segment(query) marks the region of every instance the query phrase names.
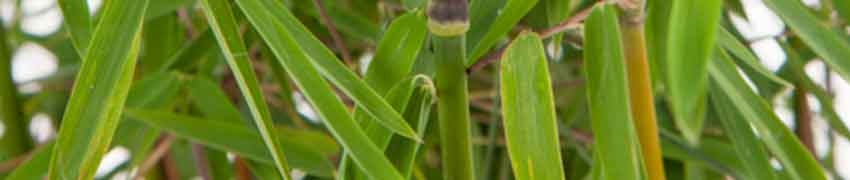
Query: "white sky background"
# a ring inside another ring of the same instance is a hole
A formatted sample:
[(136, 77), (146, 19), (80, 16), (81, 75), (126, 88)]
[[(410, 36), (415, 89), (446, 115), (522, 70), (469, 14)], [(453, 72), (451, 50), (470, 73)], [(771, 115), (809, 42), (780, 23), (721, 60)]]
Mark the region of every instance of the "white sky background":
[[(776, 15), (771, 12), (760, 0), (741, 0), (746, 9), (746, 18), (733, 18), (733, 23), (746, 38), (752, 41), (750, 45), (765, 66), (772, 70), (778, 69), (785, 60), (785, 56), (777, 42), (770, 37), (778, 35), (785, 31), (784, 25)], [(30, 93), (39, 91), (40, 85), (29, 82), (35, 79), (47, 77), (58, 70), (57, 57), (44, 47), (35, 43), (25, 42), (24, 44), (16, 48), (13, 58), (13, 80), (19, 84), (23, 93)], [(62, 27), (62, 16), (54, 0), (23, 0), (21, 13), (23, 17), (21, 23), (22, 31), (34, 35), (42, 36), (54, 33)], [(836, 97), (835, 104), (836, 110), (846, 123), (850, 123), (850, 85), (834, 73), (832, 80)], [(838, 137), (835, 152), (835, 162), (840, 175), (846, 179), (850, 178), (850, 143), (845, 139)], [(46, 115), (36, 115), (34, 123), (29, 127), (35, 132), (33, 136), (42, 142), (55, 135), (54, 130), (46, 119)], [(127, 149), (117, 148), (110, 152), (105, 158), (97, 175), (102, 175), (104, 171), (114, 168), (120, 163), (126, 160), (130, 153)], [(825, 130), (828, 126), (822, 119), (815, 122), (816, 132), (822, 132), (816, 136), (817, 153), (823, 156), (828, 145), (827, 135)], [(14, 0), (0, 0), (0, 17), (8, 28), (15, 13)], [(823, 85), (823, 63), (812, 63), (807, 66), (807, 73)], [(786, 102), (777, 102), (777, 114), (788, 124), (794, 124)], [(93, 14), (101, 4), (101, 0), (88, 0)], [(819, 0), (801, 0), (811, 7), (819, 7)], [(811, 103), (816, 111), (818, 103)], [(0, 135), (4, 127), (0, 125)]]

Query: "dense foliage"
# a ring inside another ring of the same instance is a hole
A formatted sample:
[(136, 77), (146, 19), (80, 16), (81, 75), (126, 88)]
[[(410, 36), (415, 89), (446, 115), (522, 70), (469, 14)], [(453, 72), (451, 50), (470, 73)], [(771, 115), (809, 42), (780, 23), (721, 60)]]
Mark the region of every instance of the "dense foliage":
[[(827, 66), (822, 74), (836, 74), (837, 79), (850, 80), (850, 0), (821, 0), (816, 8), (795, 0), (761, 0), (787, 27), (783, 34), (757, 38), (777, 41), (786, 57), (777, 71), (765, 67), (749, 44), (758, 39), (748, 38), (732, 22), (745, 18), (748, 8), (739, 0), (260, 0), (104, 0), (99, 8), (84, 0), (56, 0), (64, 21), (61, 31), (44, 37), (22, 33), (16, 18), (0, 32), (0, 163), (0, 176), (10, 179), (297, 179), (436, 179), (459, 180), (486, 179), (612, 179), (775, 179), (816, 180), (839, 179), (838, 170), (831, 153), (816, 153), (814, 135), (827, 133), (831, 140), (849, 138), (850, 131), (838, 113), (849, 107), (835, 107), (831, 85), (807, 74), (806, 64), (822, 63)], [(59, 71), (47, 77), (23, 82), (13, 82), (11, 53), (24, 42), (40, 43), (59, 57)], [(35, 140), (29, 131), (32, 118), (46, 115), (53, 127), (31, 133), (56, 133), (49, 140)], [(785, 124), (775, 110), (788, 105), (793, 108), (791, 125)], [(124, 161), (106, 154), (118, 149), (130, 152)], [(812, 127), (823, 118), (829, 128)], [(22, 92), (27, 84), (42, 88)]]

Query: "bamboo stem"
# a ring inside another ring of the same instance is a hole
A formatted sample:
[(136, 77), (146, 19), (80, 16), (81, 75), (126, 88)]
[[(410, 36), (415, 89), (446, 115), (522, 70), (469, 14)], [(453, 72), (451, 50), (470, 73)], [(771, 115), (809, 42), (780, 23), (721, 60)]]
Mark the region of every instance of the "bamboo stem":
[(467, 4), (467, 0), (433, 0), (429, 2), (427, 12), (428, 18), (428, 27), (433, 36), (433, 44), (436, 63), (436, 85), (439, 96), (438, 107), (438, 115), (441, 153), (443, 169), (443, 180), (471, 180), (475, 179), (472, 156), (471, 135), (471, 128), (465, 59), (465, 34), (469, 28)]
[(621, 19), (625, 58), (627, 68), (630, 102), (632, 113), (639, 139), (643, 159), (649, 180), (664, 180), (665, 178), (657, 125), (654, 102), (652, 91), (652, 81), (650, 76), (644, 31), (643, 10), (643, 2), (623, 0), (620, 4), (622, 9), (625, 11)]
[(813, 155), (815, 155), (813, 137), (812, 117), (810, 108), (806, 94), (807, 94), (805, 90), (801, 88), (795, 88), (794, 93), (794, 99), (795, 121), (795, 132), (799, 138), (801, 142), (809, 151)]
[(7, 41), (5, 29), (0, 28), (0, 119), (5, 127), (5, 132), (0, 140), (0, 160), (5, 160), (9, 158), (15, 157), (26, 152), (32, 145), (29, 139), (29, 134), (27, 134), (22, 113), (17, 95), (18, 93), (12, 78), (11, 56), (7, 45)]
[(441, 146), (442, 152), (442, 161), (444, 178), (448, 180), (468, 180), (475, 179), (473, 173), (471, 140), (469, 107), (467, 87), (467, 80), (464, 63), (465, 52), (464, 39), (461, 35), (457, 37), (434, 37), (435, 52), (437, 61), (436, 74), (436, 79), (437, 91), (440, 96), (438, 104)]

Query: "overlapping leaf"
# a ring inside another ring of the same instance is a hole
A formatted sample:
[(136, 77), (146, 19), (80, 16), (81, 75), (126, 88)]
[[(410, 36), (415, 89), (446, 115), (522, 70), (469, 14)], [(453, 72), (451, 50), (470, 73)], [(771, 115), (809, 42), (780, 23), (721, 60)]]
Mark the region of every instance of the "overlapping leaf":
[(514, 172), (516, 179), (550, 179), (555, 180), (564, 179), (563, 169), (561, 160), (552, 89), (546, 57), (541, 39), (536, 34), (526, 33), (515, 39), (505, 52), (501, 61), (501, 86), (502, 107), (506, 138)]
[(640, 179), (642, 172), (641, 165), (640, 150), (638, 146), (638, 141), (630, 111), (625, 68), (622, 46), (617, 18), (617, 9), (611, 5), (601, 5), (594, 8), (587, 18), (585, 28), (585, 73), (587, 80), (588, 103), (594, 136), (594, 172), (601, 179)]
[(49, 179), (92, 179), (101, 158), (106, 151), (116, 129), (131, 84), (137, 57), (139, 51), (140, 31), (145, 10), (149, 0), (133, 1), (112, 1), (105, 6), (104, 18), (96, 29), (93, 38), (90, 42), (89, 47), (92, 51), (86, 53), (83, 64), (77, 77), (62, 122), (48, 172)]
[(687, 0), (672, 1), (672, 6), (669, 24), (669, 33), (667, 41), (666, 59), (662, 61), (666, 64), (666, 86), (668, 91), (674, 119), (678, 128), (689, 142), (696, 144), (701, 133), (704, 118), (707, 77), (706, 63), (710, 58), (715, 47), (714, 43), (721, 13), (722, 0), (701, 0), (697, 1)]
[(801, 180), (805, 179), (820, 180), (826, 179), (823, 170), (817, 162), (796, 137), (779, 119), (767, 103), (751, 90), (744, 80), (738, 74), (737, 70), (730, 60), (721, 58), (710, 61), (708, 68), (712, 83), (718, 90), (722, 91), (721, 96), (730, 101), (732, 106), (739, 110), (743, 118), (752, 125), (761, 138), (763, 143), (767, 145), (768, 149), (783, 165), (784, 171), (793, 179)]
[(466, 59), (466, 64), (469, 65), (474, 64), (478, 58), (482, 56), (506, 34), (512, 29), (514, 25), (518, 23), (522, 17), (532, 9), (539, 0), (507, 0), (504, 7), (503, 7), (497, 12), (498, 16), (494, 19), (484, 35), (481, 37), (480, 41), (474, 42), (470, 42), (475, 45), (468, 51), (470, 52)]
[[(829, 24), (821, 23), (800, 1), (792, 0), (765, 0), (764, 3), (781, 17), (784, 21), (802, 40), (806, 44), (818, 55), (822, 57), (825, 62), (845, 80), (850, 81), (850, 63), (847, 59), (850, 55), (850, 41), (840, 35), (827, 26)], [(839, 9), (846, 9), (844, 6)]]
[(229, 3), (227, 0), (203, 0), (202, 2), (204, 9), (220, 47), (230, 68), (233, 73), (244, 99), (248, 105), (255, 124), (265, 144), (266, 150), (269, 151), (277, 169), (283, 179), (290, 179), (289, 174), (289, 168), (284, 153), (278, 140), (274, 135), (274, 125), (256, 76), (253, 71), (253, 67), (244, 43), (240, 37), (239, 30)]
[(396, 170), (378, 147), (368, 138), (366, 134), (347, 112), (346, 108), (320, 75), (324, 75), (339, 86), (341, 90), (352, 97), (358, 105), (363, 107), (380, 122), (387, 127), (404, 136), (418, 138), (411, 128), (406, 124), (401, 116), (385, 101), (369, 88), (349, 70), (323, 45), (311, 35), (283, 5), (276, 1), (264, 0), (238, 0), (237, 3), (252, 24), (270, 47), (277, 58), (279, 64), (283, 66), (308, 100), (334, 136), (351, 154), (352, 159), (371, 177), (377, 179), (402, 179), (400, 173)]

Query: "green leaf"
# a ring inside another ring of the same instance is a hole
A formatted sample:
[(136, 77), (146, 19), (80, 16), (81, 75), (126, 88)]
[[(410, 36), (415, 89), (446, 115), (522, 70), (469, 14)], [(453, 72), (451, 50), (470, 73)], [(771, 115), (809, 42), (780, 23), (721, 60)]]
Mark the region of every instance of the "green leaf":
[(653, 79), (653, 85), (656, 87), (664, 83), (666, 76), (667, 47), (670, 22), (670, 15), (673, 3), (671, 1), (663, 0), (648, 0), (647, 3), (646, 20), (644, 30), (646, 38), (647, 50), (647, 58), (650, 62), (650, 69)]
[(198, 37), (187, 42), (178, 50), (173, 54), (164, 62), (159, 71), (166, 71), (171, 69), (180, 70), (185, 70), (193, 65), (199, 64), (198, 59), (202, 58), (207, 55), (214, 49), (218, 49), (216, 42), (214, 34), (209, 28), (201, 32)]
[(89, 13), (87, 1), (83, 0), (57, 0), (58, 4), (62, 12), (64, 24), (69, 33), (74, 46), (80, 56), (84, 56), (92, 35), (92, 24)]
[[(769, 155), (764, 149), (760, 140), (753, 131), (752, 127), (747, 121), (742, 121), (744, 115), (733, 106), (728, 106), (732, 103), (728, 96), (722, 95), (722, 91), (718, 89), (712, 89), (710, 92), (713, 108), (718, 117), (725, 132), (732, 143), (736, 154), (744, 166), (744, 171), (747, 175), (747, 179), (756, 179), (771, 180), (776, 178), (772, 168), (764, 168), (771, 167), (769, 160)], [(718, 51), (715, 56), (716, 58), (725, 59), (725, 61), (730, 61), (729, 55), (722, 51)], [(714, 88), (718, 85), (713, 85), (710, 87)]]
[(550, 179), (555, 180), (564, 178), (562, 163), (560, 152), (551, 82), (547, 63), (542, 41), (535, 33), (525, 33), (513, 41), (506, 51), (501, 61), (500, 83), (501, 91), (503, 118), (507, 143), (516, 179)]
[[(181, 79), (178, 78), (178, 74), (169, 72), (163, 73), (158, 72), (145, 75), (145, 77), (133, 83), (129, 92), (125, 106), (132, 108), (146, 108), (171, 109), (172, 105), (176, 100), (183, 83)], [(138, 165), (147, 157), (149, 149), (153, 147), (157, 138), (159, 135), (159, 131), (150, 128), (136, 121), (129, 121), (125, 118), (119, 123), (112, 146), (116, 146), (120, 145), (129, 149), (132, 154), (132, 158), (129, 163), (132, 166)]]
[(238, 108), (231, 103), (228, 96), (221, 89), (216, 83), (208, 79), (200, 77), (196, 78), (186, 83), (186, 88), (195, 106), (199, 112), (209, 119), (237, 123), (243, 123), (241, 113)]
[(15, 179), (43, 179), (48, 169), (49, 164), (51, 156), (54, 150), (55, 140), (50, 142), (45, 143), (40, 147), (35, 149), (27, 160), (20, 164), (10, 173), (5, 178), (10, 180)]
[(727, 59), (720, 59), (710, 61), (708, 68), (712, 84), (723, 92), (717, 94), (722, 94), (725, 99), (731, 100), (732, 103), (727, 105), (733, 106), (739, 110), (744, 119), (752, 125), (775, 158), (779, 160), (783, 165), (783, 169), (791, 175), (792, 179), (803, 180), (821, 180), (826, 179), (823, 171), (818, 163), (812, 155), (800, 142), (796, 137), (779, 119), (774, 113), (769, 104), (752, 91), (745, 81), (738, 74), (737, 68)]
[[(125, 114), (132, 119), (140, 121), (152, 127), (173, 133), (179, 137), (190, 139), (206, 146), (223, 151), (228, 151), (251, 160), (273, 165), (274, 161), (269, 153), (264, 147), (264, 142), (256, 130), (247, 127), (242, 123), (224, 121), (209, 119), (204, 119), (183, 115), (175, 114), (169, 111), (136, 109), (128, 109)], [(325, 177), (331, 177), (333, 169), (327, 157), (336, 152), (336, 146), (330, 138), (322, 134), (313, 131), (285, 128), (278, 128), (273, 135), (280, 141), (282, 149), (293, 167), (301, 168), (310, 174)]]
[(477, 42), (469, 42), (475, 46), (469, 50), (469, 54), (466, 59), (466, 65), (472, 65), (494, 45), (516, 25), (520, 20), (523, 17), (534, 7), (538, 0), (507, 0), (505, 6), (498, 11), (498, 15), (494, 20), (487, 30), (487, 33)]
[(722, 0), (677, 0), (672, 2), (673, 6), (670, 16), (670, 23), (666, 57), (667, 87), (675, 121), (678, 128), (689, 142), (694, 144), (698, 143), (702, 128), (705, 110), (706, 84), (707, 79), (706, 64), (710, 58), (715, 47), (715, 37), (721, 14)]
[[(711, 169), (717, 172), (723, 173), (740, 179), (743, 172), (738, 172), (743, 169), (738, 157), (729, 155), (734, 153), (733, 149), (731, 144), (712, 138), (708, 138), (704, 137), (701, 141), (701, 146), (697, 147), (690, 146), (683, 138), (675, 136), (672, 132), (661, 129), (660, 134), (662, 138), (661, 144), (662, 148), (663, 157), (670, 159), (682, 161), (688, 163), (695, 163)], [(666, 171), (670, 172), (674, 171)]]
[(785, 42), (781, 44), (785, 52), (787, 59), (785, 66), (788, 66), (785, 72), (779, 74), (797, 83), (798, 88), (802, 88), (811, 93), (817, 98), (820, 104), (820, 113), (827, 121), (831, 130), (846, 138), (850, 138), (850, 130), (847, 126), (841, 119), (835, 110), (833, 98), (826, 90), (815, 83), (806, 73), (804, 68), (805, 64), (804, 60), (802, 60), (797, 52), (789, 47)]
[[(413, 124), (420, 136), (424, 136), (431, 118), (431, 109), (437, 98), (433, 84), (429, 83), (418, 85), (410, 98), (409, 103), (405, 111), (404, 116), (410, 124)], [(421, 148), (422, 144), (405, 138), (395, 137), (386, 149), (386, 155), (406, 178), (411, 179), (413, 172), (415, 163)]]
[(274, 124), (262, 93), (256, 76), (253, 71), (253, 67), (246, 48), (240, 36), (240, 32), (230, 5), (227, 0), (203, 0), (202, 3), (206, 15), (220, 47), (225, 58), (235, 78), (246, 103), (249, 107), (253, 120), (265, 144), (266, 148), (271, 154), (277, 169), (283, 179), (291, 179), (287, 161), (278, 139), (273, 136)]
[[(417, 137), (415, 133), (404, 121), (402, 117), (385, 101), (369, 88), (349, 70), (325, 47), (306, 30), (289, 11), (286, 7), (276, 1), (262, 0), (236, 0), (249, 20), (270, 47), (280, 63), (301, 90), (319, 116), (334, 136), (350, 153), (354, 161), (371, 177), (375, 179), (403, 179), (376, 145), (370, 141), (366, 134), (353, 119), (343, 104), (320, 75), (323, 74), (340, 87), (341, 90), (352, 97), (358, 105), (363, 107), (385, 126), (407, 137)], [(388, 124), (397, 124), (389, 127)]]
[(845, 23), (850, 23), (850, 1), (840, 0), (832, 0), (833, 6), (837, 12), (838, 14)]
[(642, 174), (640, 152), (638, 141), (630, 111), (628, 94), (622, 45), (620, 37), (620, 29), (617, 19), (617, 9), (612, 5), (605, 4), (595, 7), (587, 18), (585, 28), (585, 50), (584, 55), (585, 61), (585, 73), (587, 80), (588, 103), (594, 136), (594, 148), (595, 162), (594, 170), (600, 172), (601, 179), (640, 179)]
[(92, 179), (96, 169), (112, 138), (119, 121), (120, 117), (131, 83), (139, 49), (142, 21), (149, 0), (111, 1), (105, 8), (104, 16), (96, 30), (88, 48), (93, 50), (85, 54), (84, 61), (77, 76), (62, 122), (57, 138), (57, 143), (51, 159), (49, 174), (49, 179)]
[[(420, 14), (408, 13), (398, 18), (391, 23), (387, 32), (378, 45), (375, 58), (369, 64), (364, 80), (369, 85), (378, 93), (384, 96), (389, 103), (399, 111), (403, 111), (405, 105), (407, 105), (410, 92), (405, 89), (396, 90), (399, 85), (412, 91), (413, 86), (407, 87), (404, 86), (411, 84), (409, 77), (406, 82), (404, 78), (410, 74), (419, 51), (422, 49), (427, 32), (426, 21), (425, 17)], [(353, 114), (355, 119), (359, 121), (361, 125), (372, 140), (380, 149), (384, 149), (392, 136), (392, 132), (389, 130), (380, 126), (376, 120), (370, 118), (359, 105)], [(349, 176), (347, 173), (353, 170), (346, 154), (340, 167), (340, 176)], [(402, 97), (387, 96), (394, 93)], [(394, 91), (406, 91), (401, 93)]]
[[(410, 101), (416, 94), (415, 90), (420, 87), (433, 87), (432, 80), (426, 76), (422, 75), (417, 75), (400, 82), (390, 90), (385, 96), (388, 101), (401, 112), (405, 112), (410, 104), (419, 103), (419, 102)], [(378, 147), (378, 148), (386, 151), (392, 137), (392, 133), (388, 130), (374, 123), (367, 123), (362, 126), (365, 130), (367, 134)], [(352, 177), (358, 177), (358, 179), (367, 179), (363, 174), (358, 171), (351, 171), (347, 169), (340, 169), (340, 175), (345, 175), (342, 173), (353, 172)], [(410, 120), (415, 117), (418, 121), (419, 116), (413, 117), (406, 117), (406, 119)], [(345, 162), (341, 162), (341, 166), (348, 164)], [(346, 178), (340, 177), (339, 179), (348, 179)], [(415, 142), (418, 144), (421, 142)]]
[(168, 14), (172, 13), (180, 7), (183, 6), (191, 5), (190, 2), (194, 2), (194, 0), (151, 0), (150, 6), (147, 11), (145, 16), (146, 20), (150, 20), (155, 19)]
[(765, 0), (764, 3), (781, 17), (784, 21), (802, 40), (806, 44), (817, 54), (822, 57), (825, 63), (829, 65), (831, 69), (835, 70), (845, 81), (850, 81), (850, 62), (846, 60), (850, 55), (850, 42), (836, 32), (829, 28), (827, 22), (819, 21), (800, 1), (792, 0)]
[[(238, 0), (237, 2), (243, 10), (249, 20), (273, 51), (281, 65), (287, 67), (291, 63), (306, 63), (336, 86), (345, 94), (349, 96), (358, 106), (363, 107), (365, 111), (386, 127), (403, 136), (415, 139), (420, 139), (405, 121), (398, 112), (394, 111), (392, 107), (362, 80), (358, 79), (357, 75), (349, 69), (320, 41), (309, 32), (285, 6), (274, 0)], [(289, 68), (284, 68), (290, 71), (296, 71)]]
[(742, 43), (730, 32), (724, 28), (719, 28), (717, 35), (717, 44), (727, 51), (741, 60), (742, 64), (747, 66), (752, 69), (760, 75), (770, 80), (775, 83), (778, 83), (784, 86), (788, 86), (791, 84), (776, 75), (761, 64), (758, 59), (753, 52), (751, 52), (749, 48)]

